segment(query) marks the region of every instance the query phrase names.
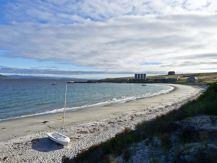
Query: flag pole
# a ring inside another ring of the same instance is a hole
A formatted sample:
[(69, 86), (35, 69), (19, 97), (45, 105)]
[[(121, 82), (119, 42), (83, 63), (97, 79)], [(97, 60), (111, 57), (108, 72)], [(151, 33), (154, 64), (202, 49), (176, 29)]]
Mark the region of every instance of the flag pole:
[(65, 93), (65, 98), (64, 105), (64, 109), (63, 122), (63, 132), (65, 128), (65, 117), (66, 105), (67, 91), (67, 84), (66, 82)]

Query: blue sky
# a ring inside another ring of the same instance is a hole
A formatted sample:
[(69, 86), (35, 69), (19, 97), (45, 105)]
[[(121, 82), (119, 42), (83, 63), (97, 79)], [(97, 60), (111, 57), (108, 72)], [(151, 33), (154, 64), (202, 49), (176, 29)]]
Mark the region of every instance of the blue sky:
[(63, 62), (59, 62), (56, 60), (41, 60), (33, 59), (25, 57), (18, 57), (20, 56), (11, 57), (4, 54), (7, 52), (1, 52), (0, 50), (0, 56), (1, 60), (0, 61), (0, 65), (3, 67), (11, 67), (18, 68), (23, 69), (21, 68), (42, 69), (49, 69), (64, 70), (85, 71), (87, 70), (96, 71), (96, 70), (90, 67), (81, 66), (74, 64), (68, 63), (67, 61)]
[[(6, 73), (3, 68), (11, 68), (15, 69), (22, 74), (26, 73), (29, 68), (29, 74), (40, 75), (41, 69), (48, 72), (43, 75), (56, 75), (57, 73), (51, 74), (55, 71), (61, 75), (62, 71), (70, 72), (68, 76), (75, 76), (74, 71), (76, 72), (77, 77), (94, 78), (93, 72), (97, 72), (98, 78), (130, 75), (136, 72), (147, 72), (151, 74), (165, 73), (170, 70), (174, 70), (181, 73), (188, 72), (200, 72), (217, 71), (217, 47), (215, 43), (217, 40), (217, 15), (217, 2), (213, 0), (123, 0), (116, 1), (106, 0), (8, 0), (0, 0), (0, 73)], [(78, 71), (82, 71), (81, 75), (77, 75)]]

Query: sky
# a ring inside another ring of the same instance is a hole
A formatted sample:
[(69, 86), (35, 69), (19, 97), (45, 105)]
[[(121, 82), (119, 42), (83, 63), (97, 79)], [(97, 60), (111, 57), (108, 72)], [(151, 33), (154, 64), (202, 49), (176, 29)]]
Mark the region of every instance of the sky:
[(173, 70), (179, 73), (204, 72), (217, 72), (217, 0), (105, 0), (0, 0), (0, 73), (5, 74), (39, 75), (48, 76), (66, 76), (84, 78), (98, 78), (124, 76), (128, 76), (134, 73), (163, 74), (168, 71)]

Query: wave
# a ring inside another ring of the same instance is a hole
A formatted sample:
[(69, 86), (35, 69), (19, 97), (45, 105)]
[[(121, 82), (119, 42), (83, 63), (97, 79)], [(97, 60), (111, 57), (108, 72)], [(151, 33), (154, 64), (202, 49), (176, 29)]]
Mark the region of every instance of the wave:
[[(105, 101), (96, 103), (94, 104), (80, 106), (76, 107), (66, 108), (65, 111), (74, 111), (87, 108), (99, 106), (104, 106), (117, 103), (124, 103), (141, 99), (155, 96), (163, 94), (166, 94), (174, 90), (176, 88), (172, 86), (169, 86), (170, 88), (166, 90), (162, 90), (156, 93), (151, 93), (139, 96), (133, 96), (129, 97), (123, 96), (120, 98), (114, 98), (110, 100)], [(13, 117), (4, 119), (0, 119), (0, 122), (3, 121), (18, 119), (23, 118), (31, 117), (41, 115), (51, 114), (60, 113), (64, 111), (64, 108), (59, 108), (61, 109), (56, 109), (43, 112), (31, 114), (19, 116), (17, 117)]]

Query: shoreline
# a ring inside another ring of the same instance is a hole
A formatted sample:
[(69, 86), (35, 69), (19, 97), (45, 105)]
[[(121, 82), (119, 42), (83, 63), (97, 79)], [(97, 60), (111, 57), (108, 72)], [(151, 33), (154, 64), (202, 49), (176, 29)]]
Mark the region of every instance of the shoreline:
[[(161, 93), (154, 94), (150, 96), (147, 96), (135, 97), (135, 99), (117, 99), (120, 101), (114, 102), (116, 101), (111, 101), (110, 103), (107, 101), (103, 101), (98, 103), (87, 105), (79, 106), (70, 108), (66, 108), (66, 112), (73, 112), (85, 109), (87, 109), (95, 107), (100, 107), (107, 106), (115, 104), (119, 104), (126, 103), (143, 99), (148, 98), (152, 98), (152, 97), (161, 95), (169, 93), (173, 91), (175, 91), (176, 87), (169, 84), (166, 85), (169, 85), (172, 89), (165, 92)], [(54, 114), (63, 114), (63, 109), (65, 108), (59, 108), (61, 109), (56, 109), (48, 111), (36, 113), (26, 115), (22, 115), (17, 117), (11, 117), (3, 119), (0, 119), (0, 123), (2, 122), (13, 121), (13, 120), (29, 118), (39, 116)], [(159, 83), (158, 85), (160, 85)], [(161, 84), (162, 86), (162, 83)], [(58, 111), (55, 111), (56, 110)]]
[[(100, 106), (69, 112), (66, 115), (66, 121), (65, 134), (71, 138), (71, 142), (67, 147), (62, 148), (47, 139), (46, 132), (58, 130), (63, 126), (59, 124), (62, 122), (61, 117), (62, 113), (51, 114), (12, 120), (0, 122), (0, 159), (7, 157), (7, 162), (13, 162), (13, 159), (18, 161), (16, 162), (24, 162), (25, 159), (28, 162), (37, 162), (41, 160), (44, 162), (52, 162), (52, 160), (56, 160), (60, 161), (63, 156), (73, 157), (81, 151), (86, 149), (93, 145), (98, 144), (109, 139), (127, 128), (134, 129), (135, 125), (143, 121), (147, 121), (154, 118), (159, 115), (165, 114), (170, 111), (178, 108), (185, 103), (198, 97), (201, 93), (203, 89), (193, 86), (169, 84), (177, 88), (168, 93), (124, 103), (117, 103), (104, 106)], [(19, 158), (15, 157), (19, 154)]]

